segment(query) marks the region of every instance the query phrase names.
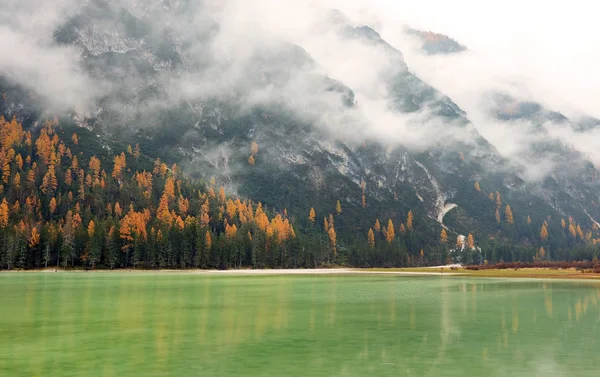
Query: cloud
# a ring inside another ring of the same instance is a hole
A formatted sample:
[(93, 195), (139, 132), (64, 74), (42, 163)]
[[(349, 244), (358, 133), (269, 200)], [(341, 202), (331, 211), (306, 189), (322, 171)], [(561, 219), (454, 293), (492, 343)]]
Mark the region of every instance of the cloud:
[[(410, 69), (427, 82), (451, 97), (467, 114), (480, 133), (494, 145), (504, 156), (524, 165), (524, 178), (535, 180), (543, 178), (557, 166), (551, 155), (543, 160), (528, 159), (527, 154), (538, 143), (559, 141), (584, 153), (596, 166), (600, 168), (600, 153), (594, 145), (600, 135), (597, 130), (576, 131), (568, 125), (545, 122), (537, 132), (532, 132), (534, 125), (528, 121), (499, 122), (490, 115), (490, 104), (485, 100), (490, 92), (505, 92), (522, 101), (536, 101), (551, 110), (560, 112), (575, 120), (583, 114), (600, 117), (600, 108), (596, 105), (600, 94), (600, 51), (592, 46), (600, 44), (600, 34), (593, 31), (595, 8), (593, 3), (580, 0), (550, 3), (538, 1), (520, 2), (515, 0), (486, 2), (463, 0), (448, 2), (429, 0), (418, 2), (400, 2), (376, 0), (369, 4), (358, 0), (348, 2), (346, 12), (359, 22), (376, 25), (384, 38), (403, 52)], [(430, 56), (421, 52), (419, 42), (401, 32), (405, 25), (446, 34), (469, 47), (469, 51), (460, 54)]]
[(11, 80), (43, 95), (47, 106), (54, 110), (76, 109), (84, 111), (98, 86), (84, 73), (79, 64), (80, 53), (76, 48), (56, 45), (53, 41), (53, 32), (56, 26), (65, 19), (68, 9), (74, 9), (75, 2), (68, 0), (49, 1), (39, 0), (7, 0), (8, 4), (4, 3), (0, 10), (0, 37), (4, 53), (0, 61), (0, 74)]
[[(328, 17), (327, 9), (340, 9), (354, 26), (369, 25), (375, 28), (385, 40), (404, 54), (409, 70), (447, 95), (463, 109), (478, 131), (504, 155), (528, 166), (527, 171), (547, 173), (549, 162), (541, 161), (536, 165), (519, 157), (537, 141), (558, 138), (589, 154), (595, 163), (600, 163), (592, 142), (597, 133), (578, 133), (562, 126), (547, 124), (544, 135), (532, 134), (528, 123), (505, 124), (490, 118), (487, 105), (483, 100), (490, 90), (505, 91), (525, 100), (535, 100), (554, 110), (570, 115), (585, 113), (600, 117), (595, 99), (600, 97), (599, 33), (587, 30), (594, 22), (591, 2), (580, 0), (550, 3), (535, 1), (525, 3), (509, 0), (482, 3), (468, 0), (448, 2), (440, 0), (407, 1), (379, 0), (254, 0), (209, 0), (197, 2), (105, 0), (114, 11), (124, 7), (135, 15), (149, 19), (150, 33), (143, 38), (143, 43), (162, 37), (168, 29), (176, 49), (189, 64), (175, 74), (161, 69), (152, 80), (165, 88), (166, 96), (149, 101), (133, 111), (146, 112), (183, 101), (201, 101), (208, 98), (243, 98), (241, 109), (264, 103), (283, 105), (332, 135), (355, 141), (370, 138), (389, 144), (398, 143), (416, 150), (423, 150), (436, 144), (456, 140), (472, 142), (475, 134), (472, 128), (435, 117), (427, 110), (412, 114), (402, 114), (392, 109), (388, 84), (391, 72), (398, 68), (384, 46), (341, 36)], [(138, 91), (144, 76), (121, 77), (117, 83), (98, 76), (92, 77), (81, 68), (81, 52), (78, 48), (55, 45), (52, 38), (53, 31), (89, 1), (9, 0), (0, 11), (0, 39), (11, 53), (0, 59), (0, 73), (44, 95), (51, 108), (89, 110), (98, 98), (120, 87), (130, 87)], [(470, 48), (468, 52), (451, 56), (427, 56), (419, 52), (417, 43), (402, 32), (404, 25), (447, 34)], [(354, 91), (357, 107), (343, 107), (344, 93), (327, 90), (332, 81), (324, 81), (324, 76), (339, 81)], [(305, 52), (308, 60), (290, 70), (289, 56), (301, 57)], [(120, 30), (109, 30), (96, 38), (121, 38)], [(125, 109), (118, 101), (111, 108)], [(537, 179), (540, 174), (527, 174)], [(577, 17), (570, 17), (570, 9)]]

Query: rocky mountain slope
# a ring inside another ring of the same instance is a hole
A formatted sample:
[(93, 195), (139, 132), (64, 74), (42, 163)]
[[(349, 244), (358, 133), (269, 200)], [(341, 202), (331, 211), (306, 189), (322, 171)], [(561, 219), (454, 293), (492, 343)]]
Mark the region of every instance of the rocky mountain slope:
[[(400, 46), (391, 46), (370, 26), (352, 24), (338, 11), (324, 16), (325, 26), (320, 23), (321, 43), (340, 43), (335, 52), (351, 47), (375, 56), (373, 72), (364, 72), (382, 84), (375, 89), (357, 86), (332, 75), (326, 64), (296, 41), (266, 38), (257, 45), (254, 36), (236, 36), (235, 50), (222, 42), (220, 18), (189, 1), (120, 2), (116, 0), (88, 1), (54, 32), (56, 43), (79, 48), (83, 68), (99, 84), (97, 100), (88, 112), (70, 111), (73, 122), (98, 134), (100, 140), (139, 144), (146, 154), (179, 164), (190, 176), (207, 180), (213, 176), (232, 193), (274, 206), (305, 214), (313, 206), (322, 218), (332, 211), (338, 199), (349, 215), (339, 227), (342, 242), (365, 238), (376, 219), (394, 219), (395, 224), (406, 224), (409, 210), (415, 215), (414, 235), (405, 241), (408, 249), (436, 248), (442, 227), (449, 233), (451, 245), (458, 234), (473, 234), (479, 246), (503, 244), (536, 249), (545, 241), (539, 237), (539, 230), (546, 221), (554, 245), (565, 250), (572, 246), (561, 228), (560, 219), (571, 216), (585, 229), (591, 229), (600, 214), (597, 172), (583, 155), (533, 126), (531, 136), (541, 136), (533, 149), (517, 161), (505, 159), (478, 131), (465, 112), (448, 97), (414, 75), (404, 59)], [(31, 125), (45, 115), (43, 103), (4, 76), (0, 88), (7, 95), (0, 102), (1, 112)], [(492, 110), (500, 121), (513, 122), (521, 117), (535, 118), (538, 123), (549, 121), (571, 122), (563, 116), (532, 103), (520, 103), (500, 94), (492, 96)], [(464, 47), (447, 38), (437, 38), (412, 30), (425, 40), (428, 53), (463, 51)], [(552, 170), (539, 182), (526, 181), (524, 162), (554, 161)], [(248, 161), (251, 142), (256, 142), (260, 148), (252, 166)], [(514, 224), (508, 224), (504, 214), (508, 203), (514, 215)], [(363, 55), (347, 53), (353, 59), (366, 59)], [(499, 224), (496, 218), (496, 209), (502, 215)], [(251, 44), (257, 48), (243, 49), (244, 44)]]

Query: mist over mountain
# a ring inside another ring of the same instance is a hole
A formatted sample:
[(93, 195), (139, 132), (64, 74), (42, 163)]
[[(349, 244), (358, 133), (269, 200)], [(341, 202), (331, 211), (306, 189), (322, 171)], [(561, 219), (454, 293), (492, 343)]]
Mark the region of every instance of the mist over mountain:
[[(362, 2), (325, 1), (159, 0), (62, 0), (50, 3), (42, 0), (10, 1), (0, 12), (0, 38), (9, 52), (0, 61), (0, 113), (34, 129), (46, 118), (55, 116), (97, 134), (97, 142), (108, 148), (114, 140), (140, 146), (148, 156), (179, 164), (189, 176), (207, 181), (213, 176), (229, 193), (304, 215), (313, 206), (322, 218), (332, 211), (338, 199), (349, 214), (340, 225), (342, 243), (364, 238), (377, 219), (406, 223), (409, 210), (415, 214), (419, 228), (403, 242), (409, 253), (438, 244), (441, 228), (455, 236), (473, 234), (484, 245), (508, 244), (533, 250), (541, 247), (540, 228), (547, 225), (553, 235), (552, 249), (566, 250), (576, 245), (561, 228), (560, 219), (571, 217), (589, 231), (600, 219), (600, 185), (597, 179), (600, 154), (595, 146), (600, 137), (600, 111), (589, 99), (599, 88), (583, 81), (581, 74), (594, 81), (592, 65), (567, 67), (573, 60), (555, 61), (554, 49), (580, 51), (578, 45), (536, 45), (536, 51), (548, 61), (531, 61), (519, 46), (513, 55), (497, 31), (482, 30), (481, 35), (469, 41), (461, 16), (453, 11), (427, 25), (423, 5), (408, 4), (405, 11), (388, 1)], [(257, 142), (260, 152), (249, 165), (250, 143)], [(513, 223), (503, 217), (508, 203), (514, 214)], [(567, 73), (557, 74), (550, 66), (555, 65)]]

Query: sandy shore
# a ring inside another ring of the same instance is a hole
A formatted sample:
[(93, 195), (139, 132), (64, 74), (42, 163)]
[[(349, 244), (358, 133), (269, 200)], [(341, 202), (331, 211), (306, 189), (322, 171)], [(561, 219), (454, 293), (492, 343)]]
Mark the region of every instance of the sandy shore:
[(12, 273), (17, 272), (38, 273), (42, 272), (47, 273), (126, 273), (172, 273), (189, 274), (212, 275), (328, 275), (351, 274), (366, 274), (375, 275), (379, 274), (392, 275), (405, 275), (409, 276), (426, 275), (461, 275), (461, 273), (446, 272), (442, 273), (436, 271), (418, 272), (392, 270), (388, 271), (346, 268), (335, 268), (327, 269), (323, 268), (311, 269), (249, 269), (227, 270), (203, 270), (197, 269), (175, 270), (170, 269), (154, 270), (119, 269), (113, 270), (68, 270), (52, 268), (47, 269), (29, 270), (5, 270), (0, 273)]

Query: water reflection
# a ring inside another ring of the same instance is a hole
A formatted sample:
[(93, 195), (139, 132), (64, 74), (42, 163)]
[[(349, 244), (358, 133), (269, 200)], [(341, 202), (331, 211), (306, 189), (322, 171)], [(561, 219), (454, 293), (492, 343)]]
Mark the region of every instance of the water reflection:
[(0, 337), (0, 376), (114, 376), (213, 375), (365, 376), (513, 375), (522, 376), (540, 374), (540, 366), (545, 365), (580, 376), (595, 375), (586, 360), (595, 360), (600, 338), (598, 325), (600, 289), (592, 283), (457, 279), (356, 277), (231, 277), (173, 274), (55, 274), (30, 274), (19, 279), (0, 275)]

